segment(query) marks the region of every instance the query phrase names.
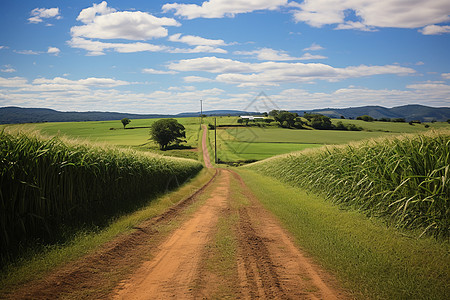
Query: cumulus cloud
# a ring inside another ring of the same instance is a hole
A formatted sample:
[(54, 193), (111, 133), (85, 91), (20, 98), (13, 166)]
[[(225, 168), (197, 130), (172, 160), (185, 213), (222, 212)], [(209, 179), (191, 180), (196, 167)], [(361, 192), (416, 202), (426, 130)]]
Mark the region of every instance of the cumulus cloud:
[[(300, 89), (286, 89), (275, 95), (270, 95), (270, 98), (280, 107), (284, 109), (310, 109), (330, 107), (337, 108), (342, 108), (359, 106), (364, 105), (379, 105), (389, 107), (411, 104), (420, 104), (438, 107), (443, 106), (448, 106), (448, 100), (450, 96), (449, 86), (437, 90), (420, 88), (413, 90), (397, 90), (381, 89), (379, 90), (360, 87), (350, 87), (338, 89), (329, 93), (312, 93), (306, 90)], [(298, 99), (302, 99), (301, 104), (299, 103)]]
[(258, 60), (277, 61), (284, 61), (301, 60), (324, 59), (328, 57), (318, 55), (311, 55), (310, 53), (306, 53), (300, 57), (293, 57), (289, 55), (286, 51), (282, 50), (276, 50), (269, 48), (261, 48), (256, 50), (250, 51), (235, 51), (234, 54), (241, 55), (248, 55), (255, 56)]
[(93, 6), (82, 10), (76, 19), (85, 25), (71, 27), (70, 31), (72, 36), (71, 40), (67, 42), (71, 47), (83, 49), (88, 51), (88, 55), (104, 55), (106, 50), (110, 50), (122, 53), (127, 53), (147, 51), (152, 52), (168, 50), (168, 47), (141, 42), (127, 43), (115, 43), (100, 41), (103, 40), (115, 39), (136, 40), (146, 40), (168, 36), (168, 31), (164, 26), (181, 26), (178, 22), (171, 18), (159, 18), (145, 12), (137, 11), (118, 11), (107, 6), (107, 2), (104, 1), (99, 4), (93, 4)]
[(418, 31), (425, 35), (436, 35), (441, 34), (450, 33), (450, 26), (443, 26), (433, 25), (429, 25), (425, 27)]
[(218, 47), (228, 45), (223, 40), (217, 39), (208, 39), (192, 35), (186, 35), (182, 36), (180, 33), (171, 35), (168, 40), (175, 42), (181, 42), (196, 47), (192, 48), (178, 48), (141, 42), (127, 43), (116, 43), (101, 41), (112, 39), (139, 40), (146, 40), (168, 36), (168, 30), (164, 27), (169, 26), (181, 26), (175, 19), (163, 17), (159, 18), (148, 13), (137, 11), (118, 11), (108, 7), (106, 1), (99, 4), (95, 4), (91, 7), (82, 10), (77, 19), (86, 25), (76, 26), (71, 28), (72, 39), (67, 43), (72, 47), (88, 50), (88, 55), (104, 55), (106, 50), (115, 51), (121, 53), (141, 52), (143, 51), (156, 52), (158, 51), (172, 53), (227, 53), (227, 51)]
[(0, 77), (0, 87), (9, 87), (18, 88), (23, 87), (27, 85), (27, 79), (22, 77), (16, 77), (8, 78)]
[(314, 51), (323, 50), (324, 48), (318, 44), (314, 43), (309, 47), (305, 48), (304, 47), (303, 51)]
[(228, 52), (227, 51), (221, 48), (210, 46), (205, 45), (201, 45), (193, 48), (171, 48), (166, 52), (175, 53), (220, 53), (224, 54)]
[(156, 45), (145, 42), (120, 42), (108, 42), (102, 40), (121, 39), (135, 41), (143, 41), (156, 38), (160, 38), (168, 36), (167, 26), (181, 26), (175, 19), (163, 17), (159, 18), (145, 12), (137, 11), (118, 11), (107, 6), (107, 1), (98, 4), (93, 4), (93, 6), (82, 10), (76, 19), (85, 25), (71, 27), (71, 31), (72, 39), (66, 43), (72, 47), (87, 50), (89, 56), (104, 55), (107, 50), (123, 53), (141, 52), (145, 51), (152, 52), (183, 53), (227, 53), (227, 51), (219, 47), (228, 45), (223, 40), (217, 39), (207, 39), (202, 37), (191, 35), (174, 34), (169, 37), (169, 41), (185, 43), (196, 47), (190, 48), (182, 48), (170, 47), (162, 45)]
[(344, 68), (336, 68), (329, 65), (317, 63), (300, 63), (278, 62), (270, 61), (258, 63), (249, 63), (228, 59), (213, 57), (201, 57), (203, 58), (188, 59), (170, 63), (168, 66), (169, 69), (182, 72), (187, 71), (192, 71), (214, 73), (218, 74), (215, 79), (220, 82), (239, 85), (239, 87), (254, 86), (273, 86), (282, 83), (303, 82), (311, 82), (317, 80), (325, 80), (334, 82), (349, 78), (356, 78), (368, 76), (392, 74), (397, 75), (403, 75), (414, 74), (416, 70), (396, 65), (374, 66), (359, 65), (361, 66), (351, 66)]
[(209, 78), (197, 76), (187, 76), (182, 79), (186, 82), (211, 82), (215, 80)]
[(59, 8), (48, 8), (50, 9), (42, 8), (36, 8), (32, 10), (30, 14), (31, 16), (32, 17), (28, 18), (29, 23), (40, 23), (44, 21), (43, 19), (54, 18), (59, 19), (61, 18), (59, 10)]
[(146, 51), (151, 52), (155, 52), (168, 50), (169, 48), (165, 46), (156, 45), (148, 43), (137, 42), (133, 43), (111, 43), (91, 40), (77, 37), (74, 37), (66, 43), (73, 48), (83, 49), (88, 51), (88, 55), (93, 56), (104, 55), (106, 50), (112, 50), (121, 53), (125, 53), (142, 52)]
[(201, 18), (214, 18), (233, 17), (237, 14), (250, 12), (258, 10), (274, 10), (287, 4), (287, 0), (210, 0), (204, 2), (200, 5), (194, 4), (185, 4), (173, 3), (165, 4), (162, 8), (163, 12), (175, 11), (175, 15), (184, 17), (188, 19)]
[(63, 91), (67, 92), (74, 91), (81, 91), (101, 89), (123, 86), (133, 84), (127, 81), (112, 79), (114, 78), (99, 78), (93, 77), (76, 80), (72, 80), (60, 77), (56, 77), (51, 79), (43, 78), (38, 78), (29, 83), (27, 79), (20, 77), (6, 78), (0, 77), (0, 87), (13, 88), (18, 90), (10, 90), (11, 93), (24, 92), (39, 92), (43, 93)]
[(48, 47), (47, 53), (52, 55), (56, 55), (55, 56), (59, 55), (60, 51), (60, 49), (56, 47)]
[(116, 39), (139, 40), (146, 40), (156, 38), (164, 37), (168, 35), (168, 30), (163, 26), (180, 26), (180, 24), (175, 20), (171, 18), (158, 18), (148, 13), (137, 11), (125, 11), (121, 12), (113, 12), (102, 15), (95, 15), (93, 19), (83, 18), (86, 23), (86, 25), (71, 27), (71, 33), (73, 37), (81, 37), (95, 39)]
[(227, 45), (223, 40), (219, 39), (218, 40), (210, 39), (203, 38), (198, 36), (188, 35), (181, 36), (181, 33), (176, 33), (178, 34), (174, 34), (169, 37), (169, 41), (176, 42), (180, 42), (195, 46), (201, 45), (216, 46), (225, 46)]
[(149, 68), (144, 68), (143, 70), (142, 68), (142, 73), (149, 74), (155, 74), (159, 75), (164, 74), (176, 74), (179, 72), (173, 71), (156, 70), (155, 69)]
[(442, 73), (441, 75), (444, 79), (449, 80), (450, 80), (450, 73)]
[[(204, 89), (198, 90), (192, 86), (182, 87), (170, 87), (165, 90), (156, 90), (149, 92), (137, 92), (115, 89), (114, 85), (121, 81), (105, 81), (103, 87), (97, 88), (93, 84), (97, 79), (85, 79), (84, 81), (72, 80), (64, 82), (59, 79), (43, 79), (30, 83), (24, 78), (19, 77), (9, 78), (0, 78), (0, 85), (7, 88), (0, 91), (0, 106), (14, 105), (25, 107), (47, 107), (62, 110), (78, 110), (85, 111), (87, 106), (91, 110), (103, 110), (142, 113), (176, 113), (197, 110), (199, 98), (204, 99), (206, 106), (216, 109), (244, 109), (251, 100), (255, 98), (255, 94), (249, 93), (230, 93), (218, 88)], [(353, 106), (368, 105), (381, 105), (389, 107), (414, 103), (438, 107), (447, 106), (450, 95), (450, 86), (443, 84), (434, 87), (418, 84), (406, 90), (372, 89), (361, 87), (347, 87), (328, 92), (313, 93), (302, 89), (285, 89), (278, 92), (269, 94), (270, 99), (282, 109), (299, 110), (329, 107), (341, 108)], [(79, 88), (80, 84), (84, 88)]]
[(209, 103), (219, 103), (225, 100), (221, 98), (225, 91), (217, 88), (203, 89), (198, 90), (188, 86), (179, 89), (171, 88), (164, 90), (156, 90), (149, 92), (135, 92), (114, 88), (131, 83), (109, 78), (88, 78), (80, 80), (69, 80), (65, 81), (60, 78), (34, 80), (30, 83), (24, 78), (19, 77), (11, 78), (0, 78), (0, 86), (6, 89), (0, 89), (0, 106), (12, 105), (26, 107), (45, 107), (67, 111), (74, 110), (85, 111), (87, 106), (91, 110), (132, 112), (139, 113), (175, 113), (184, 112), (197, 106), (199, 97)]
[[(295, 7), (293, 13), (295, 21), (300, 22), (305, 22), (314, 27), (337, 24), (336, 29), (355, 29), (367, 31), (376, 30), (377, 27), (408, 28), (418, 28), (450, 21), (450, 2), (443, 0), (428, 1), (425, 3), (420, 0), (412, 0), (408, 1), (398, 0), (381, 0), (377, 1), (355, 0), (306, 0), (301, 3), (291, 2), (290, 6)], [(448, 30), (443, 26), (436, 26), (441, 28), (431, 27), (422, 31)]]
[(89, 23), (93, 22), (93, 21), (97, 15), (103, 15), (112, 13), (116, 11), (114, 8), (109, 8), (106, 1), (104, 1), (99, 4), (93, 4), (93, 6), (82, 10), (79, 15), (78, 14), (77, 20), (82, 22), (86, 24)]
[(17, 71), (10, 65), (4, 65), (2, 69), (0, 69), (1, 72), (8, 73), (12, 73)]

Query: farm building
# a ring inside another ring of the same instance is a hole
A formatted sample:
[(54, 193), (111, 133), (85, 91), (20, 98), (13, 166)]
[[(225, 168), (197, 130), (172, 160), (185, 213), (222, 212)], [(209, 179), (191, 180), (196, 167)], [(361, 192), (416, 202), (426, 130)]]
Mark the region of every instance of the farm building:
[(240, 116), (241, 119), (246, 120), (244, 119), (253, 120), (251, 121), (256, 120), (262, 120), (266, 118), (262, 117), (248, 116), (247, 116)]

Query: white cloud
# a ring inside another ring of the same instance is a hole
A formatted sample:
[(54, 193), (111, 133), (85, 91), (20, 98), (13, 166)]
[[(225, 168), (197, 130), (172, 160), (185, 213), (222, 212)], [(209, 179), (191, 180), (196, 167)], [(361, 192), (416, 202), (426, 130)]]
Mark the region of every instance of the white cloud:
[(157, 75), (164, 74), (176, 74), (179, 72), (173, 71), (156, 70), (155, 69), (149, 68), (144, 68), (146, 69), (142, 69), (142, 73), (149, 74), (159, 74)]
[(10, 65), (5, 65), (3, 66), (4, 68), (0, 70), (1, 72), (8, 73), (12, 73), (17, 71)]
[(328, 57), (320, 55), (315, 55), (308, 53), (306, 53), (301, 56), (303, 57), (300, 57), (300, 60), (310, 60), (325, 59)]
[(429, 25), (425, 27), (418, 31), (425, 35), (435, 35), (447, 33), (450, 33), (450, 26), (443, 26), (433, 25)]
[(148, 43), (137, 42), (133, 43), (111, 43), (91, 40), (77, 37), (74, 37), (66, 43), (73, 48), (83, 49), (88, 51), (88, 55), (92, 56), (105, 55), (105, 50), (110, 50), (122, 53), (149, 52), (156, 52), (179, 53), (227, 53), (227, 51), (223, 49), (209, 46), (199, 46), (192, 48), (175, 48), (162, 45), (156, 45)]
[(339, 30), (346, 30), (351, 29), (363, 31), (369, 31), (367, 32), (374, 31), (378, 31), (372, 26), (368, 26), (364, 24), (361, 22), (346, 21), (346, 22), (342, 24), (338, 24), (338, 26), (334, 29)]
[(198, 36), (188, 35), (181, 36), (181, 35), (182, 34), (178, 33), (174, 34), (169, 37), (169, 41), (176, 42), (180, 42), (195, 46), (201, 45), (216, 46), (225, 46), (227, 45), (224, 41), (220, 39), (216, 40), (203, 38)]
[(305, 22), (314, 27), (337, 24), (336, 29), (344, 29), (373, 30), (377, 27), (410, 28), (418, 28), (450, 21), (450, 2), (446, 0), (437, 0), (424, 2), (420, 0), (412, 0), (408, 1), (400, 0), (380, 0), (376, 1), (358, 0), (306, 0), (301, 3), (290, 2), (291, 6), (298, 8), (293, 12), (294, 18), (297, 22)]
[(174, 87), (169, 87), (168, 90), (171, 91), (192, 91), (196, 90), (196, 87), (192, 86), (178, 86)]
[(27, 79), (22, 77), (16, 77), (8, 78), (0, 77), (0, 87), (10, 87), (17, 88), (21, 87), (26, 86), (27, 82)]
[(177, 48), (141, 42), (128, 43), (106, 42), (101, 40), (117, 39), (136, 40), (146, 40), (156, 38), (166, 37), (169, 33), (165, 26), (181, 26), (175, 19), (163, 17), (159, 18), (145, 12), (137, 11), (117, 11), (107, 6), (107, 1), (97, 4), (93, 4), (93, 6), (82, 10), (77, 19), (85, 24), (81, 26), (75, 26), (71, 28), (72, 39), (67, 42), (70, 47), (87, 50), (90, 56), (104, 55), (107, 50), (115, 51), (121, 53), (144, 52), (142, 51), (155, 52), (180, 53), (220, 53), (225, 54), (227, 51), (216, 46), (223, 46), (228, 45), (222, 40), (216, 40), (203, 38), (198, 36), (175, 34), (169, 37), (170, 41), (185, 43), (196, 47), (192, 48)]
[(252, 65), (249, 63), (244, 63), (239, 61), (228, 59), (220, 58), (214, 57), (206, 57), (191, 59), (181, 60), (177, 62), (170, 63), (167, 68), (178, 71), (203, 71), (213, 73), (229, 73), (252, 72)]
[(103, 15), (112, 13), (116, 11), (114, 8), (111, 8), (107, 7), (107, 3), (108, 2), (104, 1), (99, 4), (93, 4), (93, 6), (82, 10), (76, 20), (80, 21), (86, 24), (89, 23), (93, 22), (93, 21), (97, 15)]
[(310, 47), (304, 48), (303, 51), (315, 51), (321, 50), (325, 49), (321, 46), (315, 43), (313, 43)]
[(395, 65), (375, 66), (351, 66), (344, 68), (336, 68), (325, 64), (315, 63), (300, 63), (276, 62), (270, 61), (258, 63), (246, 63), (234, 60), (214, 57), (203, 57), (199, 58), (182, 60), (168, 64), (168, 69), (179, 71), (193, 71), (200, 72), (219, 73), (216, 77), (216, 81), (232, 84), (236, 84), (240, 87), (251, 86), (271, 86), (283, 83), (295, 82), (299, 83), (311, 82), (317, 80), (325, 80), (334, 82), (349, 78), (356, 78), (368, 76), (392, 74), (395, 75), (403, 75), (414, 74), (415, 70), (408, 68)]
[[(439, 107), (444, 106), (448, 106), (448, 99), (450, 99), (450, 94), (449, 85), (438, 90), (428, 89), (406, 90), (391, 90), (385, 89), (377, 90), (360, 87), (361, 88), (352, 87), (342, 88), (329, 93), (312, 93), (308, 91), (300, 89), (288, 89), (284, 90), (278, 94), (270, 95), (271, 100), (275, 102), (281, 109), (296, 109), (300, 110), (307, 109), (325, 108), (328, 107), (337, 108), (356, 107), (364, 105), (379, 105), (387, 107), (391, 107), (409, 104), (419, 104)], [(298, 99), (303, 99), (300, 103)]]
[(234, 54), (241, 55), (256, 55), (257, 60), (278, 61), (282, 61), (303, 60), (320, 59), (324, 59), (327, 57), (318, 55), (313, 55), (306, 53), (300, 57), (293, 57), (289, 55), (286, 51), (282, 50), (276, 50), (269, 48), (259, 48), (261, 49), (250, 51), (235, 51)]
[(163, 26), (181, 26), (175, 19), (165, 17), (159, 18), (145, 12), (137, 11), (122, 11), (118, 12), (112, 9), (107, 7), (107, 3), (104, 0), (101, 4), (82, 10), (77, 19), (85, 24), (81, 26), (75, 26), (71, 28), (71, 33), (73, 37), (81, 37), (95, 39), (116, 39), (139, 40), (146, 40), (156, 38), (164, 37), (168, 35), (168, 30)]
[(227, 51), (221, 48), (204, 45), (200, 45), (202, 46), (197, 46), (193, 48), (172, 48), (166, 52), (175, 53), (220, 53), (224, 54), (228, 52)]
[(442, 73), (441, 75), (444, 79), (449, 80), (450, 80), (450, 73)]
[(132, 84), (126, 81), (117, 80), (110, 78), (97, 78), (93, 77), (84, 79), (76, 80), (71, 80), (64, 78), (60, 77), (56, 77), (52, 79), (40, 78), (33, 80), (34, 85), (52, 84), (59, 85), (87, 86), (102, 87), (111, 87)]
[(234, 17), (235, 14), (252, 12), (258, 10), (274, 10), (287, 4), (287, 0), (210, 0), (202, 3), (202, 5), (192, 4), (182, 4), (176, 3), (164, 4), (162, 7), (163, 12), (174, 10), (176, 15), (184, 17), (188, 19), (201, 18), (213, 18)]
[[(87, 106), (90, 110), (130, 112), (135, 113), (175, 113), (198, 110), (198, 99), (204, 99), (204, 109), (243, 109), (255, 98), (255, 94), (247, 93), (228, 93), (221, 89), (216, 88), (200, 90), (191, 87), (169, 88), (165, 90), (155, 90), (151, 92), (141, 92), (123, 91), (108, 87), (98, 89), (90, 85), (84, 85), (84, 89), (64, 89), (63, 85), (59, 89), (42, 86), (40, 91), (37, 85), (34, 90), (23, 88), (31, 86), (26, 79), (18, 77), (8, 79), (0, 77), (0, 86), (16, 87), (0, 91), (0, 106), (45, 107), (66, 111), (71, 110), (86, 111)], [(268, 93), (270, 98), (280, 109), (299, 110), (329, 107), (338, 108), (352, 107), (366, 105), (381, 105), (389, 107), (408, 104), (420, 104), (438, 107), (447, 106), (450, 98), (450, 90), (448, 85), (441, 85), (438, 89), (418, 86), (414, 89), (404, 90), (377, 90), (360, 87), (350, 87), (338, 89), (327, 93), (323, 92), (314, 93), (301, 89), (285, 89), (277, 93)], [(77, 85), (76, 80), (71, 83)], [(48, 83), (54, 81), (50, 79)]]
[(113, 50), (120, 53), (125, 53), (142, 52), (146, 51), (151, 52), (156, 52), (168, 50), (168, 47), (146, 43), (139, 42), (131, 43), (110, 43), (85, 39), (77, 37), (75, 37), (66, 43), (73, 48), (77, 48), (87, 50), (89, 55), (93, 56), (100, 55), (105, 55), (104, 51), (109, 50)]
[(60, 49), (56, 47), (48, 47), (48, 49), (47, 53), (50, 54), (55, 55), (55, 56), (59, 55), (60, 51)]
[(213, 79), (197, 76), (187, 76), (182, 79), (186, 82), (210, 82), (214, 81)]
[(424, 83), (419, 83), (415, 84), (407, 85), (407, 88), (411, 89), (420, 90), (446, 90), (450, 95), (450, 85), (447, 85), (443, 83), (432, 83), (426, 82)]
[[(97, 78), (93, 77), (84, 79), (72, 80), (60, 77), (56, 77), (52, 79), (42, 78), (38, 78), (29, 83), (27, 79), (20, 77), (6, 78), (0, 77), (0, 87), (14, 88), (21, 92), (40, 92), (71, 91), (76, 91), (94, 89), (110, 88), (113, 87), (128, 85), (133, 84), (126, 81), (109, 78)], [(15, 91), (11, 90), (9, 91), (13, 93)]]
[(14, 50), (15, 53), (26, 55), (38, 55), (39, 53), (40, 52), (36, 52), (32, 50)]
[(50, 9), (42, 8), (36, 8), (32, 10), (30, 14), (33, 17), (28, 18), (29, 23), (39, 23), (43, 22), (43, 19), (52, 18), (60, 19), (61, 18), (59, 10), (59, 8), (48, 8)]

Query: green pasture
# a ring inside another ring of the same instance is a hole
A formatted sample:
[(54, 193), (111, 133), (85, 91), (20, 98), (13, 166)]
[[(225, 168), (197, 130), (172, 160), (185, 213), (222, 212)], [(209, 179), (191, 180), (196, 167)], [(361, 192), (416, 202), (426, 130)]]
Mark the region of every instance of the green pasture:
[[(444, 122), (428, 123), (429, 128), (425, 128), (425, 124), (418, 124), (410, 125), (406, 123), (382, 122), (365, 122), (360, 120), (332, 119), (334, 124), (340, 121), (346, 124), (353, 124), (364, 129), (360, 131), (316, 130), (308, 129), (302, 130), (279, 128), (276, 124), (259, 127), (255, 126), (229, 127), (221, 127), (226, 125), (237, 126), (238, 117), (207, 117), (202, 119), (204, 123), (214, 125), (215, 120), (217, 125), (217, 149), (219, 159), (224, 162), (230, 162), (260, 160), (277, 155), (327, 145), (345, 144), (351, 142), (405, 133), (425, 132), (435, 129), (450, 128), (449, 124)], [(212, 148), (214, 148), (214, 133), (210, 129), (210, 140)]]
[(365, 139), (376, 138), (388, 134), (383, 132), (351, 131), (321, 130), (308, 130), (288, 129), (275, 127), (259, 128), (247, 127), (249, 128), (242, 127), (244, 128), (233, 128), (227, 129), (227, 132), (232, 135), (238, 140), (242, 142), (265, 143), (281, 143), (304, 144), (319, 144), (323, 145), (340, 144), (344, 144), (353, 141), (357, 141)]
[[(280, 128), (275, 124), (262, 127), (251, 126), (247, 127), (218, 127), (217, 134), (217, 140), (218, 156), (221, 161), (228, 162), (260, 160), (277, 155), (325, 145), (340, 144), (402, 133), (424, 132), (431, 129), (450, 128), (450, 124), (442, 122), (426, 123), (431, 127), (425, 128), (424, 124), (415, 124), (387, 122), (365, 122), (360, 120), (332, 119), (334, 124), (341, 121), (345, 124), (353, 124), (364, 129), (363, 131), (301, 130)], [(72, 138), (78, 138), (115, 145), (122, 147), (130, 147), (138, 150), (155, 152), (167, 156), (176, 156), (194, 159), (198, 159), (199, 126), (200, 120), (198, 117), (176, 119), (186, 127), (186, 133), (186, 149), (175, 149), (164, 151), (160, 151), (157, 145), (149, 139), (149, 126), (158, 119), (133, 119), (124, 131), (121, 120), (109, 121), (85, 122), (69, 122), (10, 125), (36, 129), (47, 135), (65, 135)], [(214, 120), (218, 126), (237, 125), (238, 117), (223, 117), (203, 117), (203, 124), (209, 124), (214, 125)], [(214, 150), (214, 138), (212, 129), (209, 137), (211, 150)]]
[[(411, 133), (429, 131), (427, 130), (433, 129), (450, 128), (450, 124), (446, 122), (436, 122), (434, 123), (428, 122), (420, 124), (414, 124), (410, 125), (407, 121), (406, 123), (400, 122), (381, 122), (377, 121), (371, 122), (367, 122), (360, 120), (338, 119), (332, 119), (332, 123), (336, 125), (336, 123), (340, 121), (344, 124), (353, 124), (359, 127), (361, 127), (366, 131), (377, 131), (397, 133)], [(426, 129), (425, 125), (430, 126)]]
[(165, 151), (160, 151), (158, 145), (149, 139), (149, 134), (150, 126), (159, 119), (132, 119), (130, 124), (124, 129), (120, 120), (108, 121), (72, 122), (57, 122), (32, 124), (10, 125), (6, 127), (14, 127), (21, 128), (25, 130), (33, 129), (38, 130), (47, 135), (52, 136), (58, 135), (73, 138), (78, 138), (99, 143), (105, 143), (121, 147), (132, 148), (139, 150), (155, 152), (167, 156), (176, 156), (194, 159), (197, 159), (197, 153), (195, 152), (198, 142), (199, 118), (177, 118), (178, 121), (186, 127), (186, 139), (187, 143), (183, 144), (189, 149), (176, 149)]

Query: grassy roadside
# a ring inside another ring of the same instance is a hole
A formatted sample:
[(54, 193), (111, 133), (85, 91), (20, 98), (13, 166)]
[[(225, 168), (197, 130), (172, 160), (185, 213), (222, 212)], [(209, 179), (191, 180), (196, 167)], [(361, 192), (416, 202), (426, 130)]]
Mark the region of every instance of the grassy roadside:
[(298, 245), (326, 268), (335, 274), (345, 288), (352, 290), (357, 298), (384, 299), (445, 299), (450, 293), (450, 245), (445, 242), (440, 242), (428, 237), (417, 239), (411, 238), (397, 230), (388, 228), (379, 221), (370, 219), (358, 212), (342, 210), (317, 196), (248, 170), (236, 169), (245, 182), (265, 207), (276, 215), (288, 231), (292, 233)]
[(16, 286), (21, 285), (34, 279), (41, 278), (50, 271), (71, 261), (73, 261), (96, 250), (103, 244), (112, 240), (120, 235), (126, 234), (132, 231), (135, 226), (144, 221), (160, 214), (175, 204), (186, 198), (194, 193), (211, 179), (214, 173), (214, 170), (203, 169), (197, 176), (179, 188), (172, 192), (161, 196), (154, 200), (147, 206), (131, 214), (119, 218), (104, 229), (98, 232), (81, 232), (73, 239), (65, 244), (51, 246), (45, 249), (30, 253), (20, 261), (6, 267), (0, 275), (0, 295), (4, 294)]

